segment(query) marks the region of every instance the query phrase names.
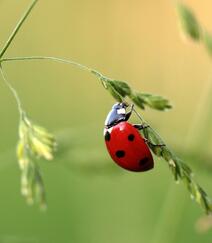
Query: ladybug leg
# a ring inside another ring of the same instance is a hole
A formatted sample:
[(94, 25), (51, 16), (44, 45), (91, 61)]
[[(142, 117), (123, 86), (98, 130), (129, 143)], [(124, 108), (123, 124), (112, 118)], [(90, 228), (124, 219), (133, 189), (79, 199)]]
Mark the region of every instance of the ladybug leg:
[(125, 117), (124, 121), (127, 121), (130, 117), (132, 115), (133, 107), (134, 109), (134, 104), (132, 104), (129, 112), (127, 112)]
[[(142, 130), (151, 126), (147, 125), (137, 124), (133, 124), (133, 128), (134, 127), (139, 130)], [(148, 140), (149, 139), (144, 138), (144, 141), (148, 144), (152, 146), (159, 147), (167, 146), (164, 144), (154, 144)]]
[(149, 141), (148, 139), (144, 138), (144, 141), (148, 144), (152, 146), (159, 147), (167, 146), (164, 144), (155, 144)]
[(134, 127), (139, 130), (142, 130), (149, 127), (149, 125), (135, 124), (133, 124), (133, 128)]

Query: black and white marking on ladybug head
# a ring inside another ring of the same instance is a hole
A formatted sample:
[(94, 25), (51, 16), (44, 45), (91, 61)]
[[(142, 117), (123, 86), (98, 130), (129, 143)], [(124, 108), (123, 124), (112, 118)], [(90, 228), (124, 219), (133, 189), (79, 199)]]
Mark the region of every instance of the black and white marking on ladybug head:
[(116, 110), (124, 108), (125, 109), (129, 106), (125, 103), (123, 102), (121, 103), (115, 103), (112, 107), (112, 109), (116, 109)]
[(122, 103), (117, 103), (113, 105), (112, 109), (109, 113), (105, 121), (105, 126), (108, 127), (108, 128), (113, 126), (117, 124), (122, 121), (125, 121), (126, 119), (126, 113), (127, 103), (126, 105), (123, 101)]

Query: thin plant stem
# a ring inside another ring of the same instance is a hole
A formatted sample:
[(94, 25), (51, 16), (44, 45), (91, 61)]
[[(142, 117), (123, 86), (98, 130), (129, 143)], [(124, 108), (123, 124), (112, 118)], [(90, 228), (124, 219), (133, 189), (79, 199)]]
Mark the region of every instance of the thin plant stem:
[(20, 116), (20, 118), (21, 118), (24, 112), (23, 111), (21, 102), (17, 92), (10, 83), (6, 77), (6, 76), (1, 65), (0, 66), (0, 73), (4, 82), (12, 93), (16, 101), (18, 108)]
[(58, 62), (62, 63), (69, 64), (73, 65), (83, 70), (91, 72), (94, 71), (94, 70), (86, 66), (71, 60), (69, 60), (57, 57), (49, 56), (28, 56), (24, 57), (18, 57), (6, 58), (0, 59), (1, 64), (2, 63), (4, 62), (17, 61), (23, 61), (44, 60), (49, 60)]
[(30, 13), (38, 1), (39, 0), (33, 0), (29, 7), (23, 15), (22, 17), (17, 24), (9, 37), (5, 44), (0, 52), (0, 58), (2, 58), (5, 53), (12, 42), (14, 38), (23, 24)]
[[(4, 58), (0, 59), (0, 64), (5, 62), (22, 61), (27, 61), (44, 60), (48, 60), (72, 65), (82, 70), (87, 71), (90, 73), (91, 73), (100, 78), (109, 80), (110, 79), (99, 72), (91, 68), (77, 62), (69, 59), (69, 60), (62, 58), (51, 56), (24, 56), (22, 57), (16, 57)], [(138, 118), (141, 120), (142, 124), (146, 122), (144, 120), (141, 116), (136, 110), (134, 107), (132, 109)], [(122, 100), (126, 103), (127, 103), (124, 99)]]
[(79, 63), (75, 61), (68, 59), (61, 58), (52, 56), (26, 56), (22, 57), (1, 58), (3, 59), (0, 58), (0, 63), (15, 61), (25, 61), (42, 60), (48, 60), (72, 65), (82, 70), (89, 72), (94, 75), (100, 79), (105, 80), (109, 80), (111, 79), (107, 77), (96, 70), (85, 65)]
[(141, 115), (140, 116), (140, 112), (139, 114), (136, 109), (133, 107), (133, 110), (137, 117), (141, 120), (142, 124), (146, 123), (145, 122)]

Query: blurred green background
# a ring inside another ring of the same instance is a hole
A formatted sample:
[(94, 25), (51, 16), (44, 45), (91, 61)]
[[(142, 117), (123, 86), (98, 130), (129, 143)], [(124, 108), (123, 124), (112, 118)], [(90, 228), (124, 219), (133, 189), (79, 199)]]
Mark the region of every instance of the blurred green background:
[[(36, 206), (28, 207), (20, 194), (20, 174), (15, 155), (15, 148), (17, 139), (18, 115), (16, 104), (11, 94), (2, 82), (0, 90), (0, 112), (1, 116), (0, 127), (0, 243), (70, 243), (155, 243), (196, 242), (206, 243), (211, 242), (212, 232), (198, 233), (194, 224), (203, 213), (197, 204), (192, 201), (183, 185), (176, 185), (165, 162), (155, 159), (155, 169), (147, 173), (133, 173), (122, 170), (113, 163), (106, 151), (102, 135), (104, 120), (114, 101), (94, 76), (67, 65), (44, 61), (8, 63), (4, 65), (8, 78), (17, 90), (28, 113), (33, 120), (55, 132), (60, 142), (58, 157), (52, 162), (40, 162), (47, 192), (48, 210), (43, 213)], [(39, 2), (26, 22), (8, 51), (6, 56), (47, 55), (70, 58), (98, 70), (107, 76), (127, 81), (137, 90), (164, 95), (172, 101), (174, 109), (165, 113), (149, 110), (141, 112), (146, 120), (156, 128), (170, 146), (194, 169), (196, 177), (208, 193), (212, 196), (212, 117), (211, 108), (212, 72), (211, 59), (202, 47), (190, 41), (183, 42), (179, 32), (177, 18), (173, 2), (164, 0), (150, 1), (110, 0), (106, 1), (98, 0), (79, 1), (66, 0), (56, 1), (46, 0)], [(0, 40), (2, 45), (29, 3), (29, 0), (0, 0)], [(201, 21), (208, 29), (212, 29), (211, 0), (190, 0), (185, 2), (192, 7)]]

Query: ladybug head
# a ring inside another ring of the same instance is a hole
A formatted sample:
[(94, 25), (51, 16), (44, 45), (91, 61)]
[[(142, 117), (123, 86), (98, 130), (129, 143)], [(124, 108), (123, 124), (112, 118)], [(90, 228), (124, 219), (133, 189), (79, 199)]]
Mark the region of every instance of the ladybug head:
[(112, 109), (109, 113), (107, 117), (105, 122), (105, 126), (108, 128), (113, 126), (117, 124), (122, 121), (126, 121), (127, 120), (126, 115), (126, 109), (128, 105), (125, 103), (117, 103), (113, 105)]

